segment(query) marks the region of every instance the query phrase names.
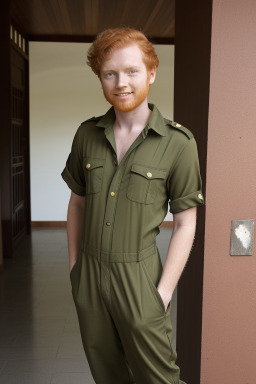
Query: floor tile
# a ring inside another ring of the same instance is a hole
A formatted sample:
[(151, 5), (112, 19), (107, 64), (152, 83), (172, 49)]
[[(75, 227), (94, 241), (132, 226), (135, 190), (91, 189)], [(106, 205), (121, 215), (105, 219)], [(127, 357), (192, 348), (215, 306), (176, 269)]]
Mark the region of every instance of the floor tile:
[(3, 372), (4, 368), (6, 365), (8, 361), (6, 360), (0, 360), (0, 374)]
[(88, 375), (89, 371), (90, 373), (88, 363), (84, 356), (81, 358), (58, 358), (54, 360), (52, 370), (53, 373), (87, 373)]
[(1, 373), (6, 375), (16, 373), (21, 373), (42, 374), (49, 374), (53, 372), (54, 363), (55, 359), (21, 359), (23, 358), (15, 360), (16, 359), (10, 360), (8, 360), (3, 368)]
[(95, 383), (91, 376), (86, 373), (56, 373), (58, 374), (53, 374), (51, 381), (51, 384), (95, 384)]
[(49, 358), (54, 359), (57, 355), (58, 350), (58, 346), (55, 345), (50, 347), (49, 346), (45, 347), (43, 347), (39, 346), (39, 347), (31, 345), (31, 346), (22, 347), (14, 346), (16, 347), (1, 348), (0, 346), (0, 359), (4, 359), (5, 358), (9, 360), (12, 359), (45, 359)]
[(65, 342), (60, 345), (58, 349), (56, 357), (59, 358), (80, 358), (84, 357), (85, 359), (85, 354), (83, 349), (82, 344), (79, 340), (79, 342), (72, 341), (71, 343)]
[(0, 375), (0, 383), (3, 384), (50, 384), (51, 382), (51, 375), (47, 374), (31, 374), (27, 373), (29, 374), (8, 374)]

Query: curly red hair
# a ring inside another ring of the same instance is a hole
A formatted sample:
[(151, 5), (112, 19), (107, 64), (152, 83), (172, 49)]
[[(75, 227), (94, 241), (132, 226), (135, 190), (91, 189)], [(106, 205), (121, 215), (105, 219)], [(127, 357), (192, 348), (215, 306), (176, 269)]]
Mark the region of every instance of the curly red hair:
[(89, 49), (87, 56), (87, 63), (92, 69), (95, 74), (99, 77), (100, 75), (100, 68), (102, 63), (107, 55), (108, 55), (115, 49), (121, 48), (125, 46), (133, 44), (137, 44), (141, 50), (143, 55), (143, 60), (148, 70), (151, 70), (154, 66), (158, 67), (159, 61), (157, 55), (151, 42), (146, 37), (143, 32), (130, 28), (123, 27), (119, 28), (108, 29), (100, 33)]

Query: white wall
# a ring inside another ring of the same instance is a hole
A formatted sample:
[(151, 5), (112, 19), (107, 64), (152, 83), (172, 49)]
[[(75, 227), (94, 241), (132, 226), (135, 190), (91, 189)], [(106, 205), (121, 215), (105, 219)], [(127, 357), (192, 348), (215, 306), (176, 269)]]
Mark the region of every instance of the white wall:
[[(93, 116), (103, 115), (110, 107), (102, 94), (100, 82), (86, 64), (86, 53), (90, 44), (84, 43), (64, 43), (30, 42), (29, 48), (30, 54), (30, 151), (31, 173), (31, 209), (32, 221), (65, 221), (70, 191), (62, 179), (60, 175), (65, 165), (66, 159), (70, 151), (73, 136), (81, 122)], [(166, 118), (173, 119), (174, 46), (155, 46), (160, 61), (155, 84), (151, 87), (149, 101), (155, 103)], [(169, 214), (166, 218), (170, 221), (173, 217)]]

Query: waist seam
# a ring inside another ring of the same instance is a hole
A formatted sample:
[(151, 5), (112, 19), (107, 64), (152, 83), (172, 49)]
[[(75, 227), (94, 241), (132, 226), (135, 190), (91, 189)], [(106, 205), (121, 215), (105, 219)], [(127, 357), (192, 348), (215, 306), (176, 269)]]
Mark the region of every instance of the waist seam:
[(153, 243), (151, 246), (144, 249), (140, 251), (134, 253), (120, 252), (117, 253), (104, 251), (87, 246), (82, 248), (81, 251), (88, 255), (92, 257), (94, 257), (99, 261), (103, 261), (113, 263), (118, 263), (122, 262), (126, 263), (133, 262), (138, 262), (149, 257), (154, 254), (157, 250), (156, 243)]

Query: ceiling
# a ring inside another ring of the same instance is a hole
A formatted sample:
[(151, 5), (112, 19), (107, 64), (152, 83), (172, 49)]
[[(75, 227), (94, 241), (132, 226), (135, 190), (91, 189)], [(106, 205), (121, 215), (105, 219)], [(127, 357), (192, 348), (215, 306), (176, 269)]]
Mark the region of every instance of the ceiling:
[(175, 11), (175, 0), (11, 0), (11, 21), (20, 32), (27, 35), (29, 40), (62, 41), (92, 41), (95, 36), (104, 29), (122, 26), (128, 26), (141, 30), (156, 43), (174, 43)]

